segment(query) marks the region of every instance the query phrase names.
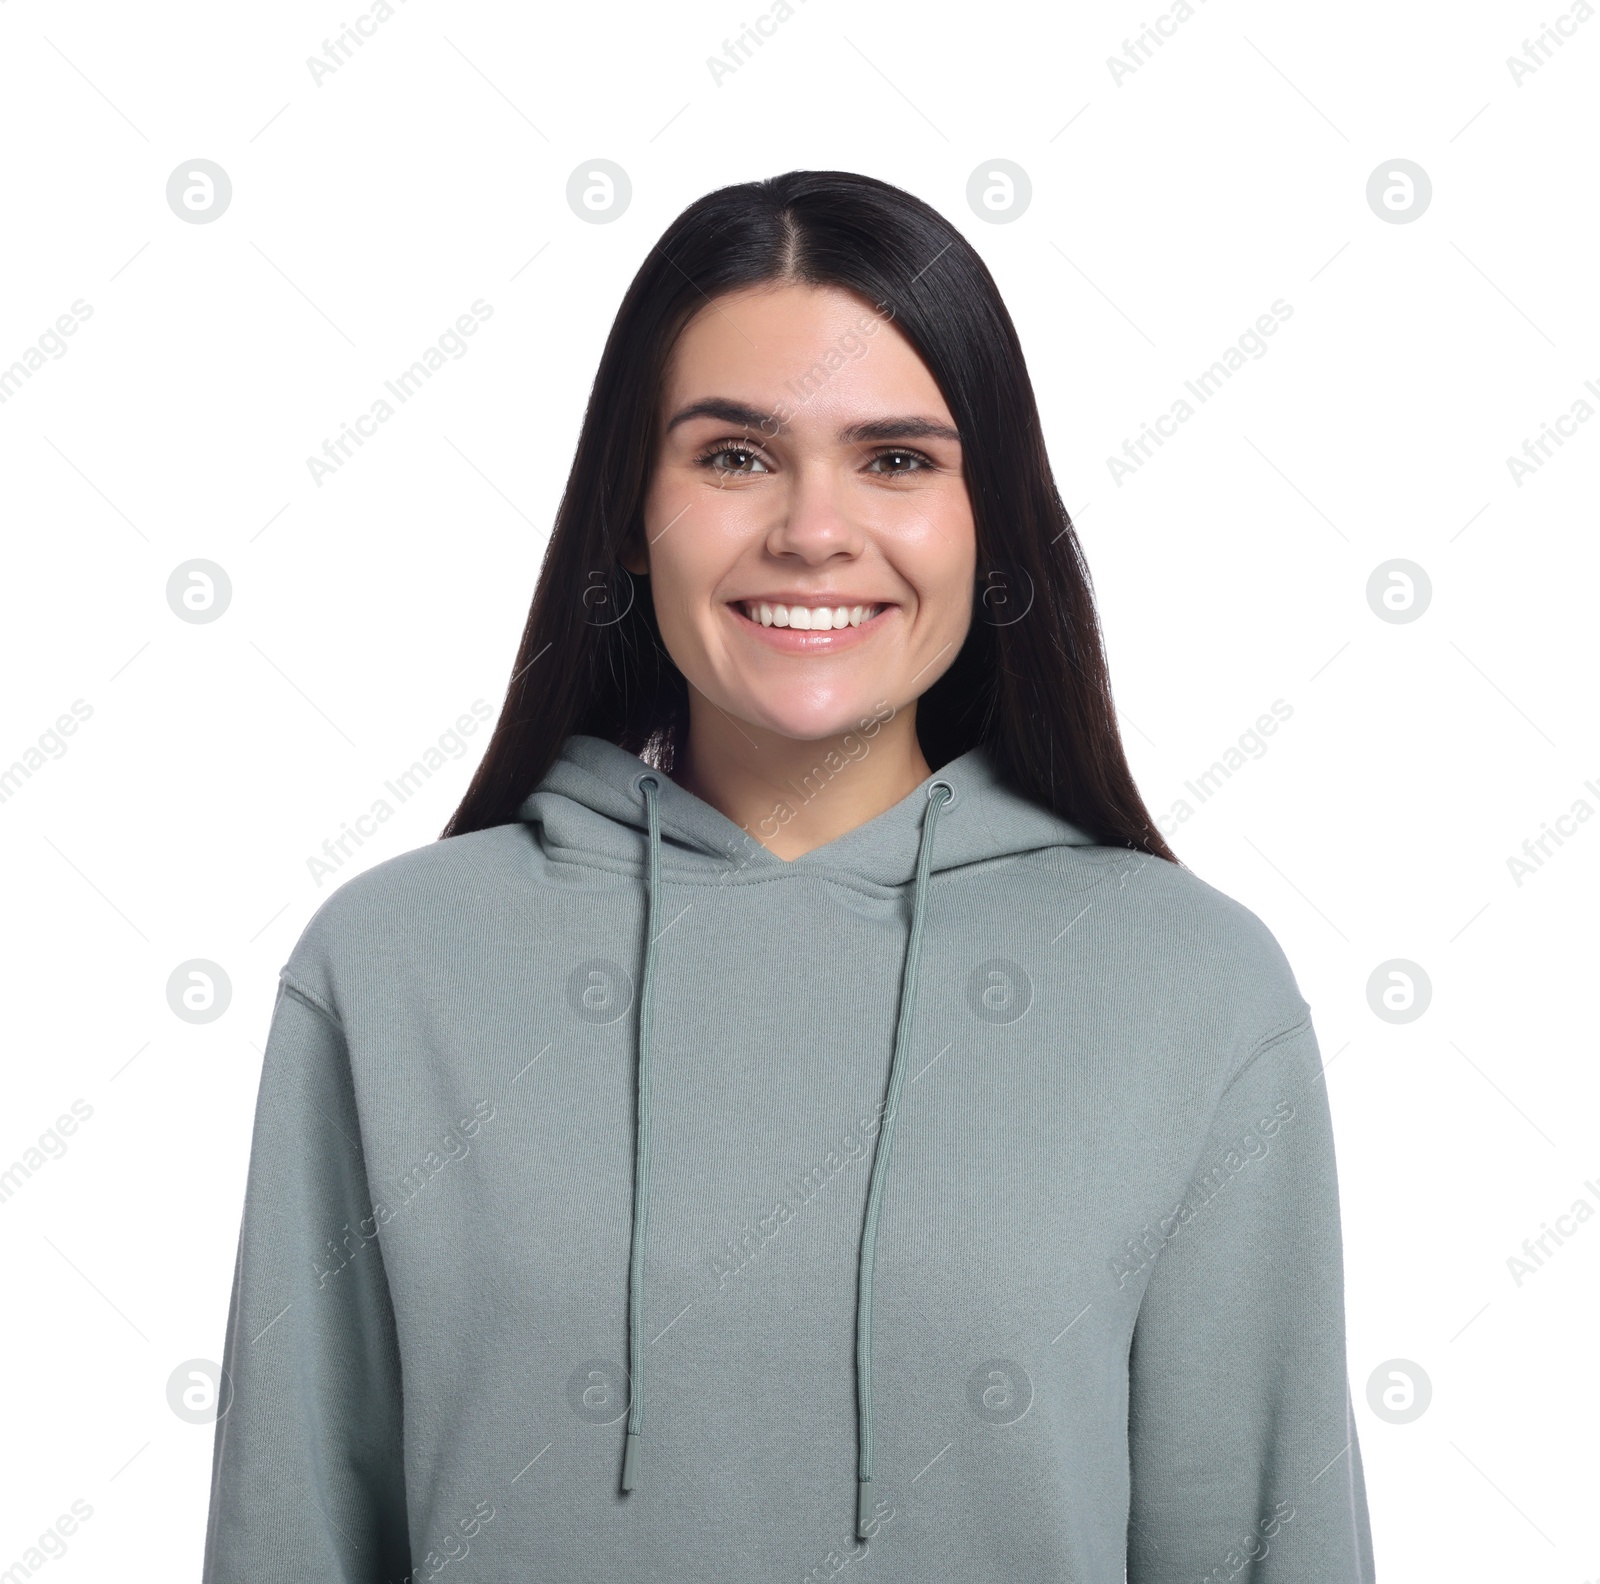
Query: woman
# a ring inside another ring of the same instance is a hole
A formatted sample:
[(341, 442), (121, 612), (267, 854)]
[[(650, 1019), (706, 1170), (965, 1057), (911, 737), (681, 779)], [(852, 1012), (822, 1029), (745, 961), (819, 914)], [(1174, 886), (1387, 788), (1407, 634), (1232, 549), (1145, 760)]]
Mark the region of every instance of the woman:
[(441, 842), (371, 868), (324, 902), (284, 967), (262, 1079), (225, 1361), (234, 1395), (216, 1437), (207, 1580), (820, 1579), (869, 1556), (875, 1578), (1088, 1581), (1371, 1580), (1372, 1548), (1346, 1374), (1340, 1230), (1331, 1128), (1310, 1015), (1280, 950), (1259, 920), (1182, 869), (1152, 827), (1120, 747), (1085, 566), (1052, 479), (1021, 347), (989, 273), (953, 226), (906, 192), (856, 174), (803, 172), (714, 192), (678, 217), (633, 280), (605, 349), (509, 690), (485, 758)]

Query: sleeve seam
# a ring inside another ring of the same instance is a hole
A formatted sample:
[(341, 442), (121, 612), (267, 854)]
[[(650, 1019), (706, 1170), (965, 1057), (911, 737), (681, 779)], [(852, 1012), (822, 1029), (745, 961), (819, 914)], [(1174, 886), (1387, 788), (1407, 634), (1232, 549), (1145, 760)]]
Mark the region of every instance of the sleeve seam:
[(1220, 1111), (1220, 1102), (1260, 1056), (1270, 1049), (1309, 1028), (1312, 1022), (1310, 1006), (1303, 1004), (1301, 1015), (1292, 1023), (1281, 1026), (1265, 1035), (1252, 1047), (1224, 1087), (1219, 1102), (1218, 1110)]
[(319, 996), (298, 982), (286, 968), (280, 971), (280, 979), (287, 990), (303, 1001), (329, 1021), (342, 1038), (345, 1032), (342, 1021), (337, 1012)]
[[(1195, 1157), (1184, 1180), (1185, 1184), (1192, 1183), (1206, 1157), (1218, 1120), (1223, 1111), (1227, 1096), (1235, 1084), (1265, 1052), (1311, 1027), (1312, 1022), (1311, 1007), (1302, 1001), (1300, 1016), (1291, 1023), (1280, 1025), (1263, 1035), (1251, 1048), (1221, 1091), (1203, 1132), (1200, 1152)], [(1143, 1300), (1142, 1295), (1137, 1309), (1142, 1314)], [(1155, 1262), (1159, 1267), (1160, 1255), (1158, 1251)], [(1139, 1322), (1136, 1314), (1135, 1325)]]

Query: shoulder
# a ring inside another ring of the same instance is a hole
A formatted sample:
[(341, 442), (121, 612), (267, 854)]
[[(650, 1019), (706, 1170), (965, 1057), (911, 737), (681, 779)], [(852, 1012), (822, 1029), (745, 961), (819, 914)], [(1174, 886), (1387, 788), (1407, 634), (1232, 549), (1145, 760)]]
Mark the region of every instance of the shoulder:
[(440, 954), (468, 921), (499, 912), (503, 901), (526, 876), (531, 842), (525, 825), (510, 823), (445, 839), (393, 856), (340, 883), (317, 907), (284, 963), (280, 976), (288, 986), (338, 1018), (351, 985)]
[(1311, 1015), (1284, 950), (1267, 924), (1254, 911), (1180, 865), (1141, 853), (1097, 845), (1053, 849), (1041, 867), (1061, 893), (1053, 903), (1066, 928), (1063, 943), (1076, 935), (1079, 949), (1119, 982), (1120, 992), (1161, 1009), (1166, 1024), (1208, 1031), (1218, 1046), (1242, 1057), (1259, 1045), (1305, 1023)]

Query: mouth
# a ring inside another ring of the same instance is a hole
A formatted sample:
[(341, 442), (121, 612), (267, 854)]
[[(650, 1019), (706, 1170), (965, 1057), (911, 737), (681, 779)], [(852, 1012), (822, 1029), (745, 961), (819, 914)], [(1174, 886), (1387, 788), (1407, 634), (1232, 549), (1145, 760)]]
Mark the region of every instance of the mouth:
[(825, 632), (862, 627), (891, 607), (883, 603), (825, 605), (793, 604), (762, 600), (731, 601), (731, 608), (746, 620), (759, 627), (786, 629), (797, 631)]

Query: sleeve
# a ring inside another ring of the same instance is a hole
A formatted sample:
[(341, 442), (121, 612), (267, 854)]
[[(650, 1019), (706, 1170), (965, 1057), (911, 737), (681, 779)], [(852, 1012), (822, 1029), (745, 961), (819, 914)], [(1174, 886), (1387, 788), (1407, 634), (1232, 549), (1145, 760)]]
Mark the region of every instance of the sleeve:
[(1225, 1088), (1186, 1194), (1161, 1225), (1161, 1244), (1136, 1318), (1129, 1355), (1130, 1500), (1127, 1584), (1221, 1584), (1245, 1578), (1257, 1584), (1371, 1584), (1375, 1575), (1362, 1465), (1347, 1376), (1341, 1233), (1331, 1118), (1310, 1014), (1303, 1021), (1262, 1040)]
[(345, 1036), (333, 1015), (284, 980), (280, 983), (263, 1064), (224, 1352), (203, 1573), (204, 1584), (256, 1584), (267, 1578), (298, 1578), (351, 1584), (404, 1580), (410, 1568), (403, 1470), (400, 1365), (395, 1323), (366, 1171)]

